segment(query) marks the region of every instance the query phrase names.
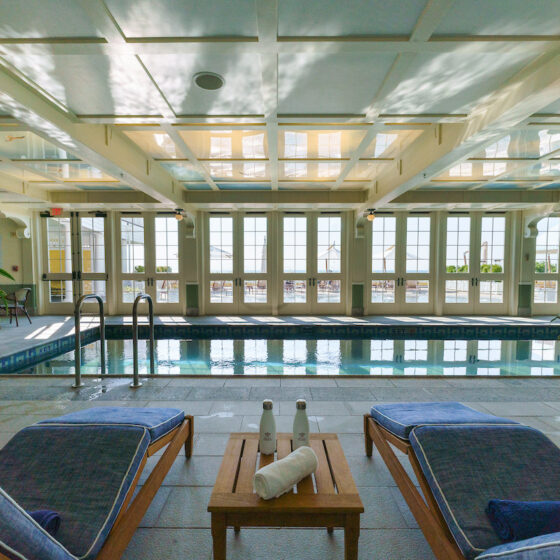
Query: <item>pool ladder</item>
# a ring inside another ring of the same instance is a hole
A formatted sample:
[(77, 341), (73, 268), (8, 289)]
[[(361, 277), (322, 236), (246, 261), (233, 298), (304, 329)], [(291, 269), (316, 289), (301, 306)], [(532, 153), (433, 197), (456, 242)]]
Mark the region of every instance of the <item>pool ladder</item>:
[(147, 300), (149, 308), (149, 332), (150, 354), (150, 374), (154, 376), (155, 370), (154, 341), (154, 323), (153, 302), (151, 297), (147, 294), (141, 293), (135, 299), (133, 306), (133, 381), (130, 385), (131, 388), (137, 388), (143, 386), (139, 379), (138, 346), (138, 305), (141, 300)]
[(100, 333), (101, 355), (101, 374), (106, 375), (106, 364), (105, 333), (104, 306), (102, 298), (96, 294), (85, 294), (80, 297), (76, 303), (74, 311), (75, 325), (75, 381), (72, 387), (77, 388), (85, 386), (81, 379), (81, 331), (80, 327), (81, 309), (84, 302), (89, 299), (96, 299), (99, 305), (99, 325)]

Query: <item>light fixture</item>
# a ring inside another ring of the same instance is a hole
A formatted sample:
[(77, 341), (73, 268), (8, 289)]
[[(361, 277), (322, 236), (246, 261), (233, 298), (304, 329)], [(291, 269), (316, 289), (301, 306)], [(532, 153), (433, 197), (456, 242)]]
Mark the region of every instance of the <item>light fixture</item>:
[(208, 72), (200, 72), (194, 75), (193, 79), (196, 85), (202, 89), (209, 90), (217, 90), (223, 87), (225, 81), (223, 77), (218, 74), (212, 72)]
[(374, 209), (369, 209), (369, 214), (367, 216), (367, 220), (371, 222), (373, 222), (375, 218)]
[(175, 209), (175, 217), (177, 221), (182, 221), (184, 218), (182, 209)]

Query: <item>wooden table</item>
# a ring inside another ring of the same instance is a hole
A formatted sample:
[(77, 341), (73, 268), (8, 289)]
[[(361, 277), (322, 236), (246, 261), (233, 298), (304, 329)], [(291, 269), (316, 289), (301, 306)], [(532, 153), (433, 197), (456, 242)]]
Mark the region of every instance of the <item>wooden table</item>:
[(241, 527), (325, 527), (331, 532), (334, 527), (343, 527), (345, 532), (345, 560), (354, 560), (358, 559), (358, 543), (360, 527), (360, 514), (365, 511), (339, 441), (336, 434), (310, 434), (310, 445), (317, 455), (319, 462), (317, 471), (297, 484), (297, 493), (292, 491), (276, 499), (263, 500), (253, 492), (252, 483), (257, 466), (262, 467), (286, 456), (292, 451), (292, 434), (283, 433), (277, 434), (277, 457), (270, 455), (259, 455), (259, 433), (232, 433), (229, 439), (208, 507), (211, 517), (214, 560), (226, 560), (226, 527), (234, 527), (237, 533)]

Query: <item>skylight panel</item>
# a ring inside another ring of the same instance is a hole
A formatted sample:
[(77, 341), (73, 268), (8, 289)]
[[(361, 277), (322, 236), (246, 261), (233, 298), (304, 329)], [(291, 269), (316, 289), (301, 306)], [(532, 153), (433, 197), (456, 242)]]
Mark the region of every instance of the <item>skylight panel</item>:
[(540, 130), (539, 133), (539, 153), (541, 156), (549, 153), (560, 148), (560, 132), (552, 134), (547, 130)]
[(386, 151), (393, 142), (397, 139), (398, 135), (396, 134), (389, 134), (379, 133), (376, 137), (375, 142), (375, 146), (374, 157), (378, 157)]
[(211, 162), (210, 165), (210, 172), (212, 176), (227, 177), (233, 177), (233, 166), (231, 163), (221, 162)]
[(483, 176), (494, 176), (499, 175), (505, 172), (507, 164), (504, 162), (484, 162), (483, 165)]
[(341, 166), (340, 162), (333, 162), (329, 163), (318, 163), (318, 174), (319, 178), (336, 178), (340, 174)]
[(508, 150), (511, 139), (510, 134), (497, 142), (489, 146), (485, 149), (486, 157), (489, 158), (494, 158), (509, 157)]
[(231, 137), (218, 136), (220, 137), (211, 137), (210, 156), (212, 158), (232, 158), (232, 141)]
[(341, 132), (330, 132), (328, 133), (320, 133), (318, 136), (318, 156), (328, 158), (341, 158)]
[(307, 163), (289, 162), (285, 162), (285, 175), (290, 178), (305, 177), (307, 174)]
[(449, 177), (472, 177), (472, 163), (465, 162), (454, 166), (449, 169)]
[(290, 158), (303, 158), (307, 157), (307, 133), (288, 131), (285, 132), (284, 141), (285, 157)]
[(249, 162), (243, 164), (243, 168), (242, 175), (247, 178), (264, 178), (266, 170), (264, 163), (256, 162)]
[(264, 134), (264, 133), (247, 136), (242, 137), (242, 149), (243, 157), (248, 158), (265, 158), (264, 147)]

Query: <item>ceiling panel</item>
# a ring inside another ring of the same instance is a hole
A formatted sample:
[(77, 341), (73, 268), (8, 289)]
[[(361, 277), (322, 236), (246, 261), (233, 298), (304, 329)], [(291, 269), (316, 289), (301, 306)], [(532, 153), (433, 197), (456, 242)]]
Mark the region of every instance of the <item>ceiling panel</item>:
[(210, 158), (227, 159), (232, 158), (236, 159), (247, 158), (268, 158), (267, 136), (263, 126), (263, 130), (229, 130), (221, 128), (214, 130), (182, 130), (178, 132), (197, 158), (206, 159)]
[(198, 181), (203, 180), (202, 176), (191, 163), (180, 161), (182, 162), (160, 162), (160, 166), (161, 165), (176, 179), (180, 181)]
[(336, 180), (344, 167), (344, 162), (315, 163), (307, 162), (283, 162), (279, 164), (278, 175), (280, 180), (293, 180), (298, 181), (307, 180), (332, 182)]
[(124, 33), (128, 37), (189, 37), (212, 36), (257, 36), (255, 1), (249, 0), (106, 0), (107, 5)]
[(380, 0), (328, 0), (283, 0), (278, 3), (279, 17), (279, 36), (325, 36), (348, 35), (407, 35), (411, 33), (417, 20), (426, 4), (425, 0), (392, 1)]
[(436, 30), (436, 34), (487, 35), (553, 35), (560, 34), (560, 2), (556, 0), (493, 0), (489, 1), (455, 0), (451, 8), (445, 15)]
[(437, 54), (423, 53), (416, 55), (415, 62), (397, 86), (388, 96), (383, 108), (383, 113), (466, 113), (489, 94), (529, 63), (534, 55), (528, 51), (524, 56), (517, 53), (495, 53), (489, 54), (477, 52), (475, 45), (458, 47), (452, 52)]
[(478, 183), (467, 183), (469, 182), (461, 183), (447, 183), (444, 182), (440, 183), (429, 183), (419, 186), (416, 190), (469, 190), (474, 187), (478, 185)]
[(394, 158), (400, 155), (404, 150), (426, 130), (418, 127), (410, 130), (393, 130), (377, 134), (372, 142), (365, 151), (362, 156), (364, 158)]
[(517, 179), (522, 180), (545, 180), (554, 179), (560, 176), (560, 161), (547, 161), (516, 170), (503, 179), (509, 180), (513, 180)]
[[(191, 54), (149, 55), (141, 58), (174, 110), (178, 114), (200, 115), (233, 114), (263, 114), (263, 108), (261, 90), (261, 68), (259, 56), (251, 54), (215, 56), (202, 53), (198, 55)], [(224, 78), (225, 84), (221, 89), (210, 91), (199, 88), (193, 81), (194, 75), (204, 71), (216, 73)]]
[(47, 56), (27, 55), (10, 56), (5, 57), (27, 76), (58, 100), (62, 104), (78, 114), (127, 115), (141, 115), (158, 114), (157, 101), (158, 96), (157, 91), (141, 67), (133, 56), (77, 55), (51, 55)]
[(99, 35), (80, 3), (73, 0), (1, 0), (0, 5), (0, 38), (18, 38), (71, 37), (94, 37)]
[(64, 181), (117, 181), (116, 179), (100, 170), (86, 163), (72, 163), (50, 162), (29, 162), (26, 165), (42, 173), (46, 173)]
[(242, 163), (232, 162), (204, 162), (203, 165), (213, 179), (217, 181), (255, 181), (270, 180), (270, 165), (264, 162), (246, 162)]
[(37, 135), (31, 132), (23, 131), (0, 132), (0, 154), (11, 159), (74, 159), (73, 156)]
[(545, 128), (531, 127), (531, 128), (512, 132), (473, 156), (476, 158), (536, 158), (547, 155), (556, 150), (560, 149), (560, 130), (549, 129)]
[(487, 180), (502, 174), (512, 171), (520, 165), (516, 162), (473, 162), (467, 161), (453, 166), (434, 179), (439, 180), (462, 181), (475, 180)]
[(371, 180), (378, 176), (380, 172), (387, 168), (390, 163), (386, 162), (358, 161), (353, 167), (347, 177), (350, 180)]
[(218, 183), (219, 190), (271, 190), (270, 184), (248, 183), (242, 184), (244, 183)]
[(278, 85), (279, 113), (331, 113), (335, 114), (346, 113), (360, 114), (364, 112), (373, 99), (395, 58), (394, 54), (373, 55), (365, 54), (329, 54), (310, 53), (306, 54), (284, 54), (279, 56)]
[(307, 130), (303, 127), (294, 127), (289, 130), (282, 126), (279, 134), (278, 149), (280, 158), (347, 158), (351, 157), (367, 133), (366, 127), (362, 130), (331, 130), (327, 129), (315, 130)]
[[(0, 173), (17, 179), (23, 181), (36, 181), (45, 182), (45, 177), (38, 175), (27, 169), (19, 167), (14, 166), (10, 164), (5, 164), (0, 162)], [(0, 177), (0, 187), (2, 182)]]
[(123, 132), (140, 147), (145, 153), (154, 158), (180, 158), (184, 156), (179, 153), (176, 146), (167, 133), (161, 131), (127, 130)]

